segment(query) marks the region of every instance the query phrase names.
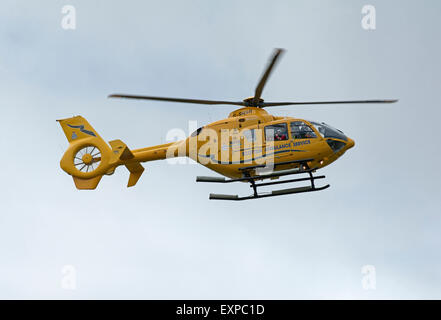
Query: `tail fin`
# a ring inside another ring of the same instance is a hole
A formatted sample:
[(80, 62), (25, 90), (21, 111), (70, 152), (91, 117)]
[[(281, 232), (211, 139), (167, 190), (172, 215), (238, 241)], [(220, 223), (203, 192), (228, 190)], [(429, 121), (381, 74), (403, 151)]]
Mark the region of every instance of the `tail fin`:
[(57, 120), (60, 124), (63, 130), (68, 141), (71, 142), (77, 140), (86, 138), (95, 137), (102, 140), (102, 139), (94, 129), (88, 122), (86, 119), (81, 116), (75, 116), (75, 117), (59, 120)]
[(134, 161), (135, 157), (128, 147), (120, 140), (116, 140), (112, 141), (107, 144), (87, 121), (86, 119), (80, 116), (58, 120), (61, 126), (69, 143), (69, 147), (60, 162), (61, 168), (73, 177), (77, 189), (95, 189), (99, 183), (104, 174), (112, 174), (117, 166), (121, 165), (125, 165), (130, 172), (128, 187), (133, 186), (136, 184), (144, 170), (143, 166), (138, 162)]

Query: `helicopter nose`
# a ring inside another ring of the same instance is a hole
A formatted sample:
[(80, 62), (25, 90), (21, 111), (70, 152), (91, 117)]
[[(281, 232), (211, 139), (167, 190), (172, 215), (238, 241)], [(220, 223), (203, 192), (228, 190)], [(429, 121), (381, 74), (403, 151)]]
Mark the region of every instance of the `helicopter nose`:
[(348, 137), (347, 148), (347, 149), (351, 149), (350, 148), (354, 147), (355, 144), (354, 140), (353, 140), (349, 138)]

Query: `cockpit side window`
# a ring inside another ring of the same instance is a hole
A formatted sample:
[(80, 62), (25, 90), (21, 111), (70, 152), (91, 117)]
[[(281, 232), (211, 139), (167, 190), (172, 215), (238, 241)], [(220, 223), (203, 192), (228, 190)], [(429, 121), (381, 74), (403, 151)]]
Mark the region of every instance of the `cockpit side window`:
[(277, 124), (266, 126), (265, 129), (265, 137), (266, 141), (279, 141), (288, 140), (288, 136), (287, 125), (286, 123), (279, 123), (281, 124)]
[(291, 134), (294, 139), (299, 139), (316, 138), (317, 136), (313, 129), (303, 121), (295, 121), (290, 123)]

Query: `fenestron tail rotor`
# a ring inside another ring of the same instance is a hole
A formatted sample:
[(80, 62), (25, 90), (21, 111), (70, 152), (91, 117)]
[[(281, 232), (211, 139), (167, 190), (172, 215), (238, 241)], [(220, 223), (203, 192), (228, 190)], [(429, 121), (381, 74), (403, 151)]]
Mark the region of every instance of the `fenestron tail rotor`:
[(93, 145), (89, 145), (84, 147), (77, 151), (74, 157), (74, 166), (78, 171), (86, 173), (92, 172), (98, 168), (101, 162), (101, 152), (99, 148)]
[(293, 102), (265, 102), (261, 97), (265, 85), (271, 73), (280, 57), (285, 50), (283, 49), (275, 49), (273, 54), (269, 62), (256, 87), (254, 96), (247, 98), (242, 101), (209, 100), (203, 99), (182, 98), (164, 97), (139, 95), (123, 94), (112, 94), (107, 97), (112, 98), (123, 98), (127, 99), (150, 100), (170, 102), (188, 103), (210, 105), (232, 105), (250, 107), (257, 107), (261, 108), (278, 106), (301, 105), (330, 104), (374, 104), (393, 103), (399, 101), (395, 99), (355, 100), (327, 101)]

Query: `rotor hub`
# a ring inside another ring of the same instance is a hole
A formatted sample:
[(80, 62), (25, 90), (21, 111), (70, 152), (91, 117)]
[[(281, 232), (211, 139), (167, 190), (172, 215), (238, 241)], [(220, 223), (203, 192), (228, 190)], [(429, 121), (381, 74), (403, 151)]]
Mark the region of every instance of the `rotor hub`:
[(246, 106), (253, 107), (261, 107), (264, 101), (264, 99), (260, 98), (257, 100), (257, 104), (254, 100), (254, 98), (253, 96), (245, 99), (242, 101), (244, 102)]
[(82, 156), (82, 160), (84, 164), (89, 165), (93, 162), (93, 156), (91, 154), (87, 153)]

